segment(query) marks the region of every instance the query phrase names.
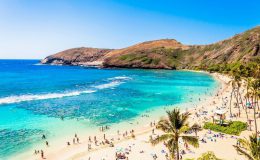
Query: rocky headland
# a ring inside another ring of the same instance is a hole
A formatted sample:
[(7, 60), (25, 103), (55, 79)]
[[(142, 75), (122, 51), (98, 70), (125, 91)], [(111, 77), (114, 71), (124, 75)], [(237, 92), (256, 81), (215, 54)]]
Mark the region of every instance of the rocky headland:
[(173, 39), (164, 39), (145, 42), (121, 49), (108, 49), (88, 48), (84, 47), (70, 49), (48, 56), (40, 62), (44, 64), (67, 65), (77, 65), (90, 66), (109, 67), (132, 68), (166, 69), (189, 69), (200, 66), (208, 66), (216, 64), (231, 63), (239, 62), (244, 63), (255, 61), (256, 62), (260, 62), (260, 25), (254, 28), (240, 34), (238, 34), (228, 39), (207, 45), (185, 45)]

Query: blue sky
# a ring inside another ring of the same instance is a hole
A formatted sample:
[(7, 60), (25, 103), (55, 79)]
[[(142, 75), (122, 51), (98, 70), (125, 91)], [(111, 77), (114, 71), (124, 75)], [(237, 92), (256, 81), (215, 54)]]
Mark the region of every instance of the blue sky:
[(38, 59), (43, 58), (48, 55), (67, 49), (77, 47), (122, 48), (137, 43), (145, 41), (166, 38), (170, 38), (175, 39), (185, 44), (206, 44), (218, 41), (227, 38), (251, 28), (260, 25), (260, 0), (254, 0), (172, 0), (79, 0), (0, 0), (0, 59), (11, 58), (21, 58), (25, 59), (29, 58)]

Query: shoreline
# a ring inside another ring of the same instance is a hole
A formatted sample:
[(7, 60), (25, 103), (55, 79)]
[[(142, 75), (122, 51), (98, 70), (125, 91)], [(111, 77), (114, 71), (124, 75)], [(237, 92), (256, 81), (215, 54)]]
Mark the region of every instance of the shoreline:
[[(126, 139), (115, 144), (115, 147), (103, 147), (98, 149), (91, 152), (86, 151), (79, 152), (75, 148), (74, 152), (77, 153), (70, 157), (63, 156), (59, 159), (80, 160), (84, 159), (91, 160), (101, 159), (108, 160), (113, 159), (118, 148), (130, 149), (132, 151), (127, 155), (129, 159), (148, 159), (153, 159), (152, 155), (156, 154), (158, 156), (158, 160), (165, 160), (165, 151), (168, 151), (162, 143), (156, 146), (152, 146), (148, 141), (150, 136), (154, 136), (162, 134), (162, 132), (155, 129), (155, 133), (152, 132), (153, 127), (150, 127), (150, 132), (142, 132), (138, 134), (135, 139)], [(188, 147), (190, 148), (186, 151), (184, 146), (179, 146), (187, 153), (183, 155), (183, 159), (188, 158), (196, 158), (200, 156), (204, 153), (208, 151), (213, 151), (218, 158), (225, 159), (230, 159), (234, 160), (238, 159), (242, 159), (246, 158), (236, 152), (233, 146), (237, 143), (237, 138), (241, 138), (248, 137), (253, 131), (243, 131), (240, 136), (235, 136), (224, 134), (224, 136), (220, 138), (220, 137), (217, 138), (212, 135), (219, 134), (215, 132), (210, 133), (205, 129), (202, 131), (198, 132), (198, 137), (206, 139), (207, 143), (201, 143), (199, 148)], [(196, 122), (201, 124), (205, 121), (212, 121), (211, 116), (215, 109), (221, 107), (223, 104), (223, 98), (229, 97), (232, 89), (232, 87), (229, 82), (230, 82), (231, 78), (226, 75), (224, 75), (217, 73), (207, 73), (212, 75), (216, 79), (221, 82), (219, 87), (216, 91), (216, 94), (206, 98), (204, 102), (197, 103), (196, 107), (192, 107), (187, 110), (193, 115), (189, 118), (190, 126)], [(206, 115), (201, 115), (199, 118), (194, 115), (202, 111), (206, 111), (209, 113)], [(242, 116), (238, 118), (232, 119), (235, 120), (246, 121), (245, 117), (242, 113)], [(184, 144), (183, 141), (179, 143)], [(183, 107), (182, 111), (185, 109)], [(228, 108), (225, 109), (228, 110)]]
[[(127, 129), (127, 127), (132, 127), (135, 131), (135, 135), (142, 136), (152, 131), (153, 127), (149, 127), (149, 122), (156, 121), (161, 117), (165, 115), (165, 110), (174, 108), (176, 105), (172, 105), (170, 106), (163, 106), (157, 109), (151, 109), (151, 111), (147, 114), (151, 115), (148, 117), (144, 117), (138, 116), (138, 117), (131, 120), (130, 121), (132, 122), (120, 122), (120, 124), (115, 124), (117, 125), (113, 126), (114, 129), (105, 132), (109, 138), (113, 137), (116, 138), (117, 136), (114, 128), (122, 129), (120, 130)], [(104, 146), (98, 147), (94, 150), (90, 151), (91, 152), (86, 151), (88, 146), (87, 137), (84, 137), (80, 135), (81, 141), (81, 143), (76, 145), (68, 146), (63, 145), (64, 147), (57, 149), (53, 149), (52, 147), (46, 148), (46, 158), (49, 159), (56, 159), (54, 160), (63, 159), (77, 159), (88, 155), (95, 151), (98, 151), (108, 147), (109, 146)], [(181, 106), (187, 106), (189, 105), (191, 106), (185, 108), (183, 107), (179, 107), (182, 111), (183, 111), (188, 108), (188, 111), (193, 112), (194, 112), (195, 105), (198, 106), (205, 104), (205, 102), (185, 102), (187, 103), (182, 103)], [(224, 81), (216, 75), (206, 72), (202, 72), (210, 75), (219, 83), (217, 87), (214, 91), (214, 94), (218, 92), (219, 92), (220, 88), (223, 88), (223, 85)], [(113, 143), (118, 144), (131, 140), (131, 139), (126, 138), (128, 139), (120, 139), (117, 143), (116, 141)], [(203, 97), (208, 101), (212, 101), (210, 100), (214, 97), (210, 96), (203, 95)], [(101, 133), (97, 131), (93, 131), (96, 132), (97, 137), (101, 137), (103, 136), (103, 132)], [(42, 159), (38, 156), (32, 155), (31, 159), (32, 158), (37, 159)], [(139, 123), (135, 125), (134, 122), (135, 122)], [(139, 121), (144, 122), (140, 124)], [(160, 111), (158, 115), (158, 113), (159, 109)], [(92, 138), (94, 137), (91, 134)], [(191, 70), (186, 70), (189, 71)], [(195, 71), (190, 71), (193, 72)]]

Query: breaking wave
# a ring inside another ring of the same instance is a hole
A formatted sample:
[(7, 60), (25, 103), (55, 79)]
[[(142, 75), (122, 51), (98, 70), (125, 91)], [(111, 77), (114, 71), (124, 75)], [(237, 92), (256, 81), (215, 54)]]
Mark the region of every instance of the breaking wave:
[(65, 93), (51, 93), (45, 94), (31, 95), (27, 94), (29, 95), (12, 96), (1, 98), (0, 99), (0, 104), (8, 104), (22, 102), (26, 101), (41, 100), (49, 99), (60, 98), (73, 96), (77, 96), (81, 94), (91, 93), (96, 92), (93, 90), (88, 90), (84, 91), (76, 91)]
[(82, 94), (86, 94), (96, 92), (98, 88), (99, 91), (100, 90), (109, 88), (113, 88), (125, 82), (123, 81), (125, 80), (129, 80), (132, 78), (123, 76), (119, 76), (117, 77), (109, 78), (110, 82), (107, 83), (94, 86), (93, 87), (94, 89), (79, 91), (75, 91), (60, 93), (56, 93), (38, 94), (34, 95), (28, 94), (25, 95), (11, 96), (0, 98), (0, 105), (2, 104), (6, 104), (17, 103), (27, 101), (41, 100), (52, 99), (61, 98), (65, 97), (78, 96)]

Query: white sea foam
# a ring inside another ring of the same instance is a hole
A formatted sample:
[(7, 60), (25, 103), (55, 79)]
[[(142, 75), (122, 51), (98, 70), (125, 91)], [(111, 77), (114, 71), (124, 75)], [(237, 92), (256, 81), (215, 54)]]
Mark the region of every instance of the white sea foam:
[(6, 104), (17, 103), (27, 101), (40, 100), (51, 99), (67, 97), (76, 96), (83, 94), (91, 93), (96, 92), (96, 89), (97, 89), (101, 90), (102, 89), (113, 88), (125, 82), (123, 81), (132, 79), (129, 77), (123, 76), (119, 76), (117, 77), (109, 78), (108, 80), (112, 81), (111, 82), (103, 84), (97, 85), (98, 86), (93, 86), (93, 88), (96, 88), (92, 90), (90, 90), (76, 91), (60, 93), (56, 93), (40, 94), (33, 95), (29, 94), (16, 96), (12, 96), (0, 98), (0, 104)]
[(125, 82), (115, 81), (113, 81), (108, 83), (95, 86), (94, 87), (98, 89), (102, 89), (111, 88), (115, 87)]
[(94, 88), (101, 89), (105, 89), (110, 88), (112, 89), (117, 86), (123, 83), (126, 83), (123, 81), (128, 80), (132, 79), (130, 78), (132, 77), (122, 76), (118, 76), (116, 77), (108, 78), (109, 81), (112, 81), (108, 83), (95, 86), (94, 87)]
[(131, 80), (132, 78), (131, 77), (123, 76), (116, 76), (118, 77), (109, 78), (109, 80)]
[(46, 94), (30, 95), (11, 96), (2, 98), (0, 98), (0, 104), (8, 104), (22, 102), (26, 101), (41, 100), (49, 99), (60, 98), (73, 96), (77, 96), (81, 94), (92, 93), (96, 91), (94, 90), (87, 90), (83, 91), (76, 91), (65, 93), (50, 93)]

